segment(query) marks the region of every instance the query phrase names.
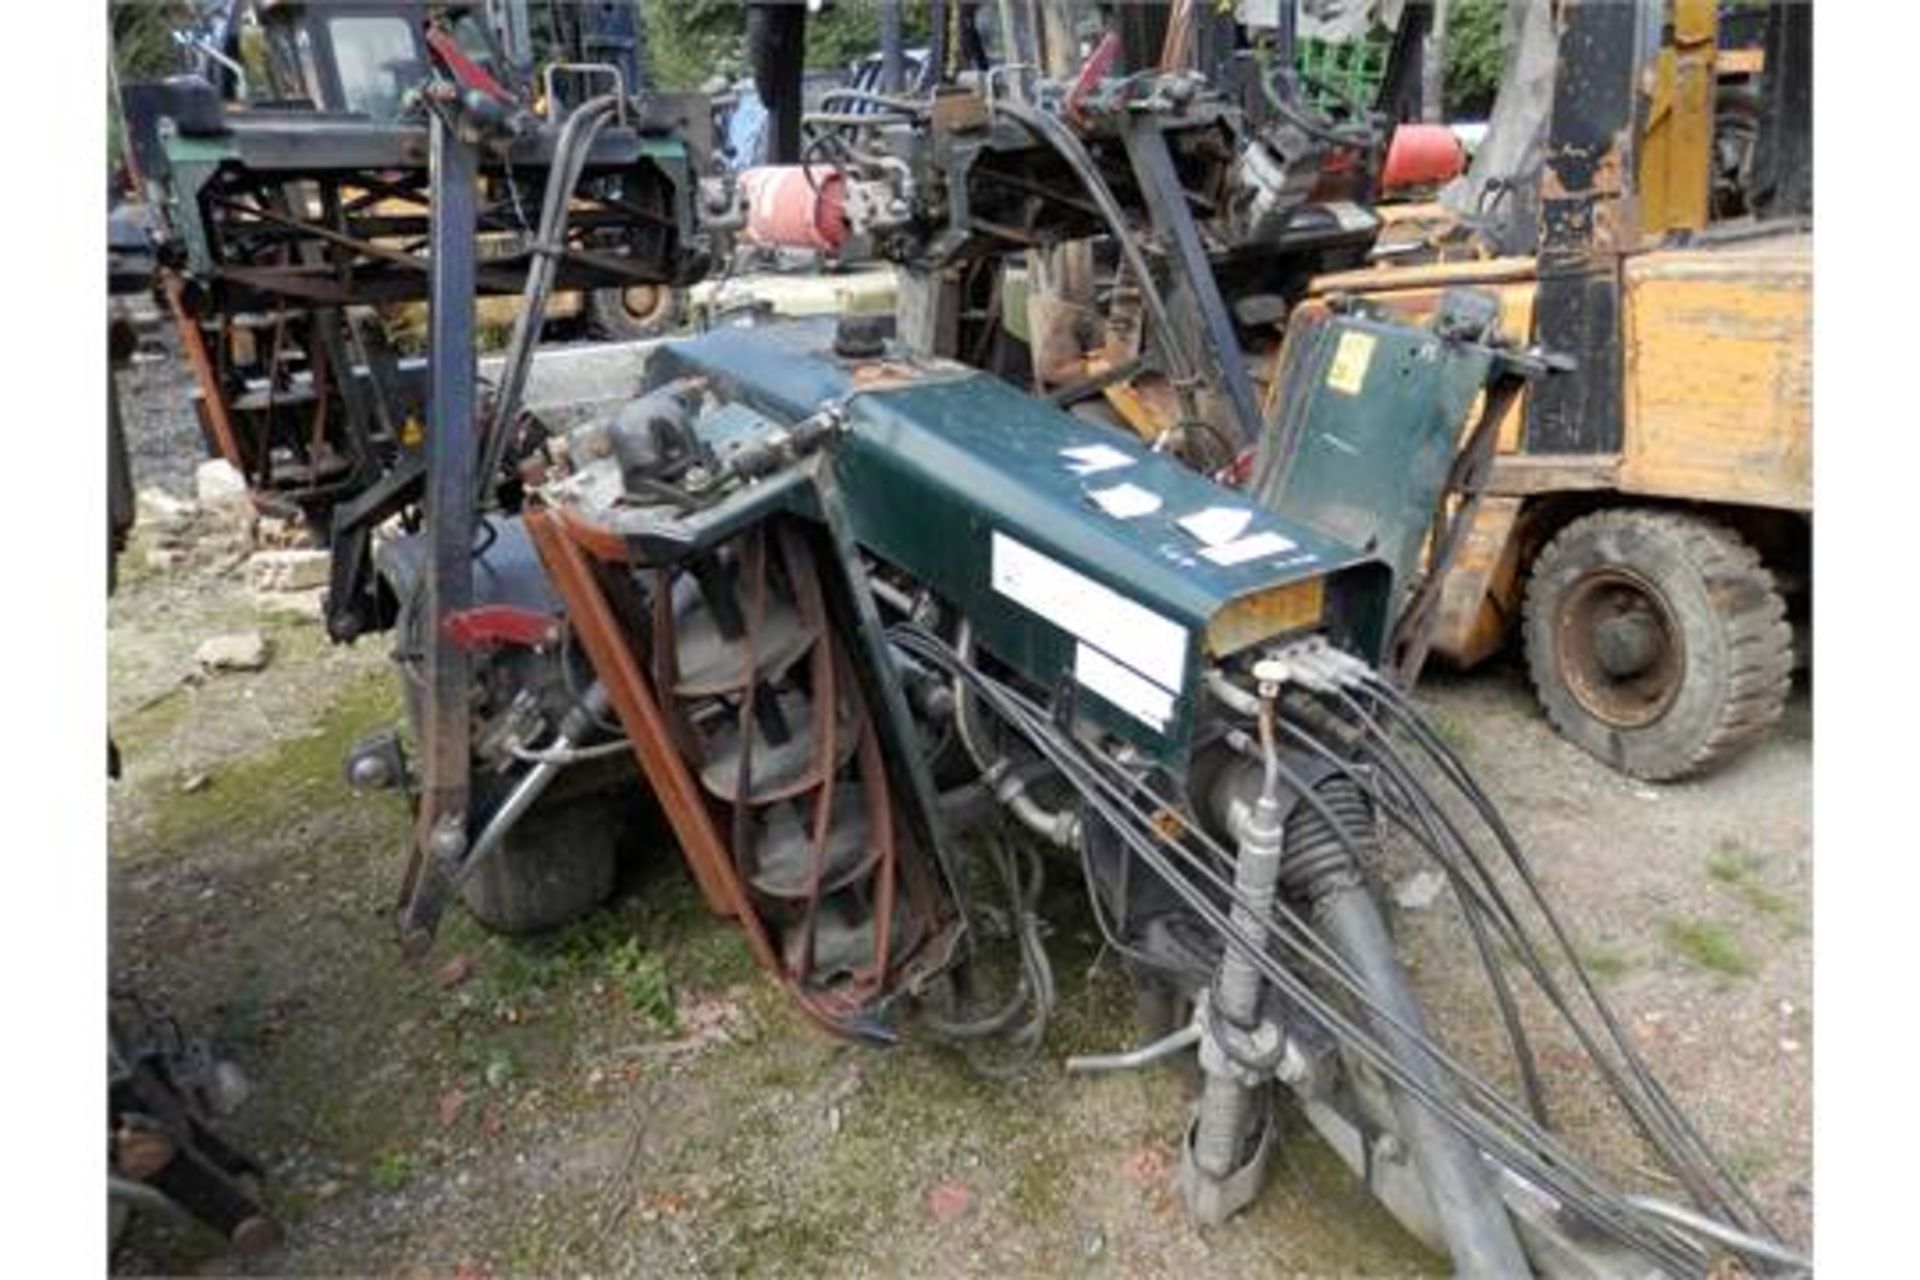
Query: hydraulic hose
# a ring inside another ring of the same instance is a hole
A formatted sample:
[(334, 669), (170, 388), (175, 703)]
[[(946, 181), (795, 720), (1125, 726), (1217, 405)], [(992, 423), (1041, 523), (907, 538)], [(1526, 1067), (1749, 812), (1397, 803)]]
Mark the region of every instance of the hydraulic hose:
[[(989, 759), (972, 719), (972, 702), (966, 680), (957, 678), (953, 682), (954, 723), (968, 756), (997, 801), (1009, 810), (1022, 825), (1050, 843), (1067, 850), (1079, 847), (1082, 823), (1074, 809), (1051, 810), (1037, 802), (1027, 788), (1026, 780), (1004, 755)], [(973, 650), (970, 624), (961, 620), (954, 648), (964, 662), (971, 666)]]
[[(592, 734), (609, 705), (609, 695), (604, 685), (596, 681), (563, 719), (552, 743), (495, 809), (484, 828), (471, 845), (454, 878), (455, 886), (465, 882), (505, 841), (507, 836), (550, 786), (567, 765), (585, 756), (576, 744)], [(626, 748), (626, 742), (601, 745)]]
[[(1554, 1195), (1567, 1208), (1601, 1232), (1677, 1273), (1692, 1273), (1705, 1264), (1698, 1241), (1650, 1221), (1597, 1181), (1560, 1139), (1542, 1129), (1492, 1087), (1375, 999), (1337, 952), (1330, 961), (1321, 954), (1329, 945), (1282, 903), (1274, 917), (1261, 923), (1261, 932), (1282, 942), (1295, 959), (1335, 983), (1376, 1026), (1386, 1026), (1413, 1040), (1415, 1052), (1471, 1090), (1474, 1104), (1435, 1091), (1370, 1029), (1358, 1024), (1231, 921), (1218, 902), (1236, 897), (1208, 864), (1158, 827), (1156, 815), (1167, 813), (1138, 779), (1064, 734), (1026, 697), (959, 663), (952, 649), (917, 627), (894, 628), (895, 641), (936, 667), (966, 676), (1006, 723), (1033, 743), (1083, 794), (1083, 802), (1103, 818), (1152, 873), (1177, 892), (1202, 921), (1219, 931), (1224, 943), (1252, 959), (1264, 976), (1357, 1055), (1522, 1177)], [(1185, 815), (1171, 810), (1194, 841), (1220, 859), (1225, 853)], [(1288, 786), (1310, 803), (1319, 798), (1288, 770)], [(1337, 840), (1349, 843), (1351, 836), (1328, 810), (1326, 815)]]
[[(1372, 999), (1391, 1013), (1398, 1026), (1373, 1019), (1375, 1033), (1403, 1066), (1433, 1092), (1451, 1094), (1452, 1088), (1420, 1046), (1430, 1038), (1420, 1006), (1411, 992), (1378, 909), (1335, 831), (1316, 810), (1301, 806), (1288, 817), (1286, 844), (1289, 876), (1297, 879), (1333, 945), (1359, 974)], [(1423, 1181), (1459, 1275), (1495, 1279), (1529, 1274), (1514, 1228), (1479, 1155), (1463, 1134), (1406, 1090), (1389, 1084), (1390, 1101), (1402, 1135)], [(1368, 809), (1364, 798), (1353, 783), (1336, 777), (1323, 785), (1328, 801), (1356, 819)]]
[(593, 144), (618, 105), (617, 95), (607, 94), (590, 99), (568, 117), (556, 145), (543, 198), (541, 217), (527, 278), (525, 295), (505, 358), (503, 372), (479, 455), (477, 500), (488, 506), (513, 420), (519, 412), (533, 356), (563, 254), (572, 197)]

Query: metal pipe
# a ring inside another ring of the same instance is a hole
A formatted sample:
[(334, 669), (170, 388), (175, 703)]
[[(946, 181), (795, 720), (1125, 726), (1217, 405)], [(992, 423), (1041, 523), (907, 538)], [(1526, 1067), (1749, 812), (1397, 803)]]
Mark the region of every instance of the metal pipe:
[(1116, 1053), (1072, 1056), (1066, 1060), (1065, 1069), (1069, 1074), (1091, 1074), (1119, 1072), (1147, 1067), (1195, 1046), (1201, 1038), (1201, 1029), (1197, 1023), (1189, 1023), (1158, 1040), (1131, 1050)]
[(524, 296), (503, 365), (493, 411), (481, 441), (474, 492), (481, 505), (488, 505), (514, 417), (518, 412), (564, 248), (572, 197), (598, 134), (605, 127), (610, 113), (621, 106), (618, 95), (603, 95), (587, 101), (568, 118), (555, 145), (532, 262), (529, 267)]
[[(1057, 846), (1069, 849), (1077, 848), (1081, 834), (1079, 815), (1072, 809), (1053, 811), (1036, 802), (1026, 790), (1026, 781), (1005, 757), (988, 760), (972, 726), (970, 692), (964, 678), (956, 678), (953, 685), (955, 726), (966, 753), (999, 803), (1008, 809), (1022, 825)], [(969, 666), (972, 662), (972, 637), (970, 624), (962, 620), (953, 646), (961, 661)]]
[(1254, 694), (1238, 686), (1221, 670), (1213, 667), (1205, 673), (1205, 685), (1209, 693), (1229, 709), (1249, 718), (1257, 718), (1260, 713), (1260, 701)]
[[(455, 886), (463, 884), (484, 861), (503, 844), (506, 837), (571, 760), (566, 757), (576, 742), (588, 735), (608, 710), (609, 698), (604, 684), (595, 682), (562, 721), (553, 743), (542, 754), (544, 758), (525, 774), (494, 811), (480, 835), (474, 841), (454, 878)], [(625, 749), (629, 745), (624, 741), (606, 745)]]
[(882, 93), (899, 94), (904, 86), (903, 28), (902, 23), (901, 0), (879, 0), (877, 11), (882, 59), (880, 85)]

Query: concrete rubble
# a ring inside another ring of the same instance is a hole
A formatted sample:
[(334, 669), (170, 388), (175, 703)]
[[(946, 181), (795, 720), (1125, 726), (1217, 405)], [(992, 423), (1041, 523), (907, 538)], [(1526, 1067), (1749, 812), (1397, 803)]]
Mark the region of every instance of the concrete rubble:
[(195, 652), (195, 660), (200, 667), (209, 672), (257, 671), (267, 666), (270, 654), (268, 643), (264, 635), (256, 630), (209, 637)]

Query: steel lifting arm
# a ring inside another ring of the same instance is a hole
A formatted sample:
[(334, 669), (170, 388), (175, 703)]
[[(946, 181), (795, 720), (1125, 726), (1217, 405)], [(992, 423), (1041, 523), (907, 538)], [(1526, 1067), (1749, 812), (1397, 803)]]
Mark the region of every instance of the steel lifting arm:
[(426, 449), (425, 516), (430, 547), (426, 569), (425, 694), (422, 721), (423, 777), (408, 868), (403, 882), (400, 924), (403, 946), (415, 954), (427, 945), (452, 893), (454, 873), (466, 853), (470, 788), (469, 693), (472, 669), (468, 655), (440, 622), (470, 607), (473, 598), (472, 557), (476, 518), (474, 498), (476, 357), (474, 352), (477, 143), (463, 138), (453, 122), (437, 111), (431, 120), (431, 211), (430, 382)]

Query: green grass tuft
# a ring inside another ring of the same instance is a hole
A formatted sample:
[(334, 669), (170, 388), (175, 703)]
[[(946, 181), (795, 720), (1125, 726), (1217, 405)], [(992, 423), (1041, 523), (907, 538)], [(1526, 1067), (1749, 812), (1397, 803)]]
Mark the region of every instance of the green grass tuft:
[(1754, 971), (1754, 963), (1730, 933), (1722, 926), (1711, 922), (1669, 918), (1663, 922), (1663, 931), (1668, 942), (1687, 959), (1699, 967), (1732, 976), (1746, 976)]
[(382, 1153), (373, 1162), (369, 1171), (370, 1180), (375, 1189), (385, 1194), (391, 1194), (400, 1190), (411, 1180), (414, 1172), (414, 1164), (412, 1158), (404, 1152), (390, 1150)]
[(1580, 950), (1578, 957), (1583, 968), (1596, 979), (1603, 981), (1615, 980), (1632, 970), (1634, 964), (1628, 957), (1616, 951), (1597, 947)]

